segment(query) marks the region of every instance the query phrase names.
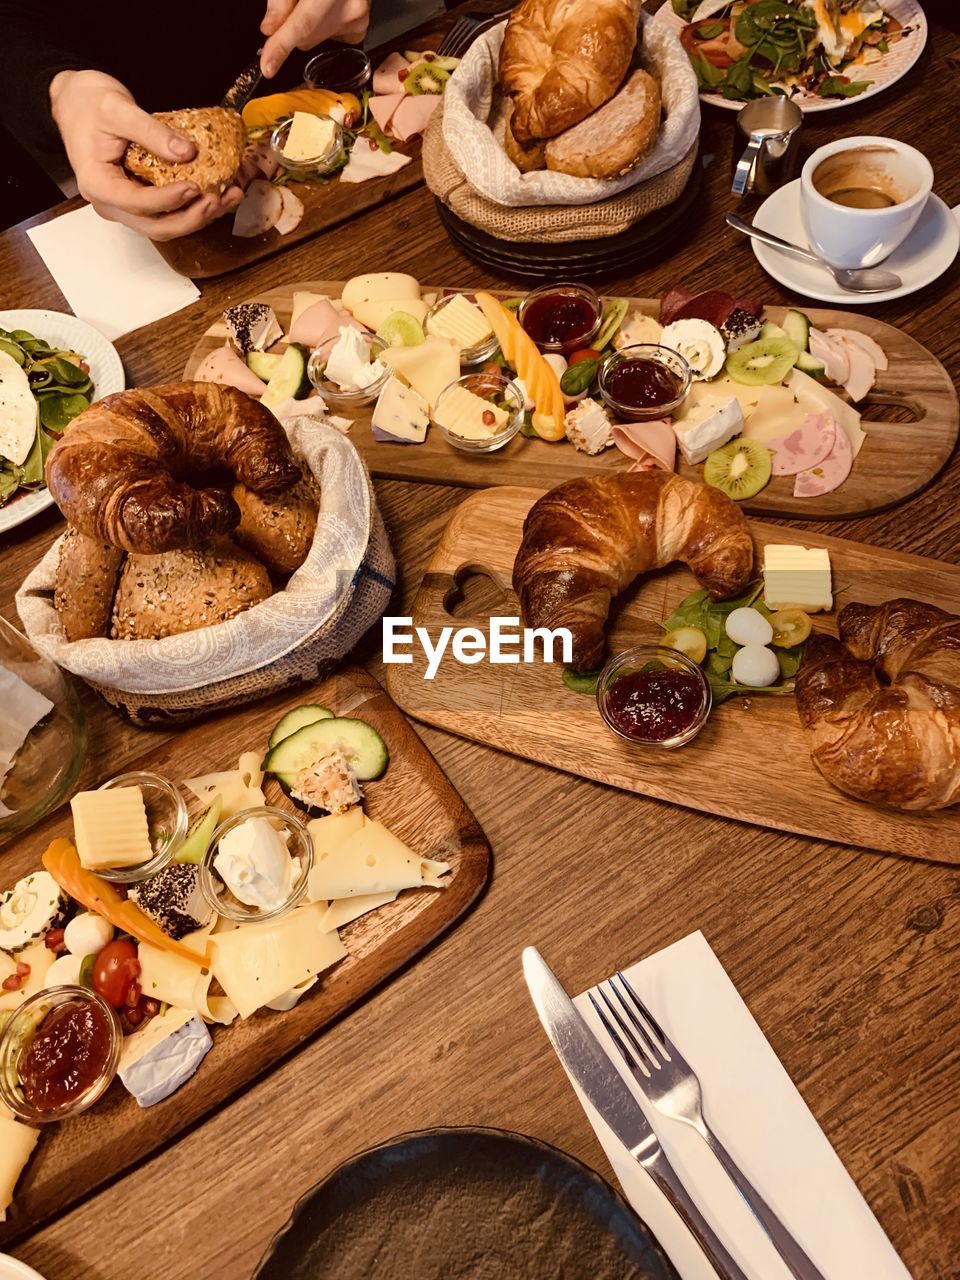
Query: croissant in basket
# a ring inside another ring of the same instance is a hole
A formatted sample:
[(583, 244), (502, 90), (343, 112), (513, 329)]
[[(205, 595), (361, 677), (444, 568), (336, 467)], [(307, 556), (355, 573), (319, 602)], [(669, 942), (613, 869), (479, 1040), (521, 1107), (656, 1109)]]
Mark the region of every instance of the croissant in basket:
[(814, 764), (827, 780), (846, 794), (875, 805), (902, 810), (939, 810), (960, 801), (960, 618), (934, 606), (901, 597), (877, 607), (850, 603), (838, 613), (839, 638), (815, 634), (808, 642), (795, 687), (798, 712)]

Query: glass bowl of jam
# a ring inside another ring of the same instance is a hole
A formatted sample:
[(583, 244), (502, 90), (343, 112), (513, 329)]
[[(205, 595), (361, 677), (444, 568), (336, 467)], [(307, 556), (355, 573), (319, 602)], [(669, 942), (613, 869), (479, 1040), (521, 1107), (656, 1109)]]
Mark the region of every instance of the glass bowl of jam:
[(16, 1117), (31, 1123), (47, 1123), (71, 1118), (92, 1106), (109, 1087), (118, 1069), (123, 1036), (116, 1014), (98, 993), (82, 986), (64, 985), (37, 992), (10, 1015), (0, 1034), (0, 1100)]
[(362, 47), (335, 41), (331, 41), (324, 44), (318, 53), (307, 62), (304, 72), (304, 79), (309, 86), (344, 93), (360, 94), (372, 75), (372, 63)]
[(431, 417), (441, 434), (454, 447), (467, 453), (492, 453), (504, 447), (518, 434), (524, 418), (524, 400), (516, 384), (496, 370), (465, 374), (448, 385), (439, 395)]
[(597, 684), (597, 702), (603, 720), (616, 735), (633, 744), (670, 749), (683, 746), (698, 734), (707, 720), (713, 703), (710, 685), (700, 667), (688, 657), (676, 650), (651, 644), (635, 646), (612, 658), (602, 670)]
[(177, 846), (184, 840), (189, 824), (188, 811), (183, 798), (176, 786), (163, 776), (147, 771), (139, 771), (119, 775), (102, 784), (100, 790), (139, 787), (145, 807), (150, 842), (154, 855), (149, 859), (136, 865), (102, 869), (96, 873), (102, 878), (114, 883), (136, 883), (158, 873), (169, 863)]
[(601, 396), (617, 418), (628, 421), (642, 421), (667, 417), (682, 404), (690, 388), (692, 377), (689, 365), (681, 355), (670, 348), (654, 344), (639, 344), (610, 352), (599, 365), (598, 385)]
[(587, 286), (574, 283), (560, 283), (542, 286), (528, 294), (521, 303), (518, 314), (519, 323), (543, 352), (568, 352), (588, 347), (600, 328), (603, 311), (602, 303), (596, 292)]

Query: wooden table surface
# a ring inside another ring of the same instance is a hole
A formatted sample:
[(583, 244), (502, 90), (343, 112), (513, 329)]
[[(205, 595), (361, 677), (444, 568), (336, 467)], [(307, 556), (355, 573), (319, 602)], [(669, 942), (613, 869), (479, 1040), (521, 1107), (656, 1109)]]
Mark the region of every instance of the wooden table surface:
[[(496, 853), (488, 894), (453, 932), (363, 1005), (203, 1123), (119, 1181), (23, 1240), (13, 1252), (54, 1280), (244, 1280), (299, 1196), (343, 1158), (400, 1132), (443, 1124), (478, 1124), (517, 1129), (556, 1144), (609, 1175), (605, 1160), (537, 1022), (520, 977), (521, 946), (537, 944), (572, 992), (691, 931), (702, 929), (916, 1280), (960, 1278), (960, 1006), (955, 993), (960, 952), (960, 877), (950, 868), (776, 834), (606, 789), (424, 728), (422, 735), (483, 825)], [(224, 306), (286, 281), (393, 268), (461, 287), (504, 284), (475, 267), (448, 244), (425, 188), (282, 256), (203, 286), (197, 304), (118, 342), (131, 385), (176, 379), (197, 336)], [(924, 59), (901, 86), (866, 104), (809, 119), (804, 142), (813, 147), (844, 133), (891, 134), (926, 149), (938, 170), (937, 191), (951, 206), (960, 202), (960, 171), (947, 160), (954, 147), (960, 39), (935, 26)], [(708, 200), (686, 247), (639, 276), (615, 281), (616, 291), (654, 297), (676, 283), (733, 289), (777, 303), (803, 304), (761, 273), (747, 244), (724, 227), (733, 117), (710, 113), (705, 122)], [(960, 465), (955, 458), (937, 483), (906, 506), (868, 519), (809, 528), (956, 561), (960, 543)], [(464, 492), (390, 481), (377, 489), (402, 573), (394, 612), (403, 612), (449, 512)], [(870, 309), (928, 346), (956, 377), (960, 369), (960, 302), (957, 267), (920, 295)], [(66, 307), (20, 226), (0, 237), (0, 307)], [(13, 591), (61, 528), (49, 513), (1, 538), (0, 611), (14, 618)], [(92, 732), (87, 773), (118, 772), (148, 745), (146, 731), (132, 729), (87, 696)], [(382, 675), (376, 630), (359, 657)], [(758, 769), (790, 769), (773, 744)]]

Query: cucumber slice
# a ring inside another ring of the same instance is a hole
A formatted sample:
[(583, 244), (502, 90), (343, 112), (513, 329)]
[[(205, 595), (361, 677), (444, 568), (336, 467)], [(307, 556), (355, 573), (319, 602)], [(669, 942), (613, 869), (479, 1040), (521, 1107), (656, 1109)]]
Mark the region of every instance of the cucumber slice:
[(268, 745), (271, 749), (281, 741), (307, 725), (315, 723), (321, 720), (333, 718), (334, 713), (327, 708), (317, 705), (305, 705), (293, 709), (284, 715), (275, 727), (270, 736)]
[(812, 356), (808, 351), (802, 350), (795, 363), (795, 367), (813, 377), (825, 377), (825, 363)]
[(246, 357), (246, 362), (251, 371), (265, 382), (269, 383), (281, 364), (283, 357), (280, 353), (271, 353), (260, 351), (250, 351)]
[(783, 321), (783, 328), (787, 335), (799, 348), (801, 352), (807, 352), (809, 344), (810, 321), (805, 314), (794, 309), (786, 311)]
[(784, 328), (769, 320), (765, 320), (761, 326), (759, 338), (761, 339), (773, 337), (778, 338), (784, 338), (789, 336)]
[(191, 863), (199, 865), (209, 846), (220, 819), (223, 803), (222, 796), (216, 795), (208, 808), (191, 823), (183, 842), (175, 851), (173, 860), (178, 863)]
[(290, 397), (299, 398), (305, 393), (309, 385), (306, 373), (306, 360), (302, 351), (298, 346), (292, 345), (287, 347), (261, 398), (261, 404), (268, 408), (274, 407)]
[(292, 787), (298, 774), (337, 749), (342, 750), (360, 780), (366, 781), (379, 777), (386, 769), (389, 757), (386, 745), (381, 737), (371, 726), (358, 719), (331, 717), (308, 724), (286, 737), (268, 751), (262, 765), (263, 771), (273, 773), (283, 786)]

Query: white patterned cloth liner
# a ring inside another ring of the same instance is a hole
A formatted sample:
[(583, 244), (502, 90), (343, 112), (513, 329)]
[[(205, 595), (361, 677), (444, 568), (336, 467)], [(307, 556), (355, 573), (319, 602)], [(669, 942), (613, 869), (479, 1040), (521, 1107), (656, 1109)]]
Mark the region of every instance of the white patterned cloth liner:
[(497, 100), (498, 60), (506, 23), (491, 28), (472, 44), (444, 93), (443, 136), (454, 160), (471, 186), (495, 203), (509, 206), (568, 205), (593, 204), (620, 193), (673, 167), (689, 152), (700, 131), (700, 104), (695, 73), (675, 31), (641, 14), (643, 61), (660, 80), (665, 119), (655, 148), (638, 167), (613, 180), (582, 178), (545, 170), (523, 174), (508, 157), (495, 134), (496, 120), (490, 122)]
[[(348, 595), (356, 591), (356, 576), (367, 551), (377, 513), (369, 476), (354, 446), (334, 428), (300, 416), (284, 423), (297, 456), (310, 466), (320, 485), (321, 493), (316, 535), (306, 562), (291, 577), (284, 589), (224, 623), (160, 640), (90, 639), (67, 643), (52, 601), (60, 542), (59, 538), (23, 583), (15, 599), (27, 636), (39, 651), (70, 672), (104, 687), (140, 694), (172, 694), (196, 689), (255, 671), (286, 655), (319, 633)], [(394, 566), (388, 551), (390, 580), (384, 582), (383, 604), (391, 589)], [(372, 612), (367, 627), (377, 620)]]

